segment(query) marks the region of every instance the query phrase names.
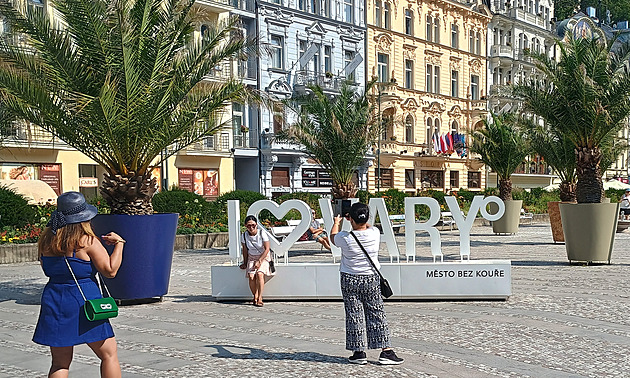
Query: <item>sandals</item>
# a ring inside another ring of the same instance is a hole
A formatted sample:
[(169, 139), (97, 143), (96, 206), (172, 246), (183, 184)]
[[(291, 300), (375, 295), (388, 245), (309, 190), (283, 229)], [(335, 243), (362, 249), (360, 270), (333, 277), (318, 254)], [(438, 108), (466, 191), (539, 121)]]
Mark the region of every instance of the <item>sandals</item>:
[(257, 307), (263, 307), (263, 305), (264, 305), (262, 301), (260, 301), (258, 302), (253, 304)]

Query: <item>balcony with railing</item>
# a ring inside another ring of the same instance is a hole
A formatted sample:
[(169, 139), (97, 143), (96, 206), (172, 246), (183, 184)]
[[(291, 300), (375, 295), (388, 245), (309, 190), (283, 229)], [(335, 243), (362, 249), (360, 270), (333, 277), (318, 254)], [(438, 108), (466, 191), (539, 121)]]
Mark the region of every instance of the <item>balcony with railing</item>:
[(229, 132), (224, 131), (213, 135), (209, 136), (202, 139), (192, 144), (185, 149), (190, 152), (203, 153), (221, 152), (225, 153), (229, 153), (231, 146), (230, 142), (231, 136)]
[(502, 45), (498, 45), (496, 44), (491, 46), (491, 57), (498, 57), (513, 58), (514, 56), (514, 50), (512, 46)]
[(317, 85), (321, 87), (325, 90), (338, 92), (342, 84), (346, 79), (345, 77), (335, 76), (329, 73), (317, 73), (306, 71), (298, 71), (295, 75), (295, 85), (300, 86)]
[(257, 148), (258, 146), (259, 136), (253, 133), (249, 132), (234, 134), (233, 139), (233, 144), (235, 148)]
[(532, 25), (535, 25), (541, 28), (549, 29), (549, 23), (542, 17), (531, 13), (519, 8), (511, 8), (507, 13), (508, 16), (518, 20), (526, 22)]
[(257, 76), (257, 65), (255, 59), (250, 59), (246, 61), (238, 61), (237, 67), (238, 69), (238, 77), (245, 79), (256, 80)]
[(255, 12), (255, 1), (253, 0), (231, 0), (231, 5), (236, 9), (242, 10), (250, 12)]
[(0, 145), (27, 145), (33, 147), (45, 147), (53, 145), (66, 145), (63, 141), (52, 134), (36, 126), (32, 126), (21, 123), (14, 123), (14, 124), (4, 129), (0, 130)]
[(223, 81), (228, 79), (232, 77), (232, 73), (233, 69), (232, 70), (233, 63), (229, 61), (227, 62), (223, 62), (212, 68), (208, 74), (204, 76), (204, 80), (215, 81)]

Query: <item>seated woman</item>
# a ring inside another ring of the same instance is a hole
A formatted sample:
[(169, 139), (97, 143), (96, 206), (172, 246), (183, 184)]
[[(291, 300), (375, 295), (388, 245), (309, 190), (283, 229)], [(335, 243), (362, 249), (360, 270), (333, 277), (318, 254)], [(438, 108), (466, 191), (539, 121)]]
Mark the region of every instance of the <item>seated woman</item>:
[(316, 214), (315, 210), (312, 210), (312, 221), (307, 232), (310, 236), (310, 240), (314, 240), (323, 245), (327, 250), (331, 250), (330, 242), (326, 231), (322, 228), (320, 224), (316, 219)]
[(252, 215), (248, 215), (245, 219), (245, 226), (247, 229), (241, 236), (243, 258), (243, 262), (240, 266), (241, 269), (246, 269), (246, 275), (248, 279), (250, 289), (253, 295), (253, 305), (259, 307), (263, 307), (263, 301), (262, 299), (265, 279), (273, 276), (269, 263), (271, 261), (269, 237), (265, 231), (257, 229), (257, 221), (256, 217)]

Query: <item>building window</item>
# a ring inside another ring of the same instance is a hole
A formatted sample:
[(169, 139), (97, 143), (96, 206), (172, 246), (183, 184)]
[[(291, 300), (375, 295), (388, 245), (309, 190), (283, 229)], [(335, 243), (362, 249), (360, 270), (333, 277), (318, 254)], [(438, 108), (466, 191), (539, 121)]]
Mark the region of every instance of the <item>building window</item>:
[(476, 44), (476, 54), (481, 54), (481, 36), (480, 32), (477, 32), (476, 35), (475, 46)]
[(428, 41), (432, 41), (433, 39), (433, 29), (432, 22), (433, 20), (431, 16), (427, 14), (426, 19), (426, 40)]
[(78, 164), (79, 182), (79, 192), (83, 194), (88, 199), (96, 197), (98, 194), (98, 186), (97, 169), (97, 165), (89, 164)]
[(393, 169), (388, 169), (380, 168), (380, 183), (381, 188), (393, 188), (394, 181), (393, 178)]
[(384, 6), (384, 27), (387, 29), (391, 29), (391, 11), (390, 4), (386, 2)]
[(468, 188), (481, 188), (481, 172), (468, 172), (467, 183)]
[(290, 187), (290, 182), (289, 167), (274, 167), (271, 172), (271, 183), (272, 187), (279, 187), (281, 186), (286, 187)]
[(272, 53), (272, 68), (283, 69), (284, 51), (283, 52), (284, 47), (283, 38), (280, 36), (276, 36), (272, 35), (270, 38)]
[(458, 25), (453, 23), (452, 25), (451, 23), (451, 47), (456, 48), (460, 47), (459, 46), (459, 29)]
[(344, 0), (344, 16), (345, 22), (352, 23), (353, 21), (353, 0)]
[(413, 61), (411, 60), (405, 60), (405, 88), (409, 89), (413, 89)]
[(433, 69), (433, 79), (434, 83), (433, 92), (437, 94), (441, 93), (440, 92), (440, 67), (438, 66), (434, 66)]
[(440, 132), (440, 120), (437, 118), (435, 118), (434, 123), (434, 128), (436, 133), (439, 134)]
[(475, 43), (475, 34), (474, 30), (471, 29), (470, 31), (469, 38), (469, 49), (470, 53), (474, 53)]
[(405, 33), (408, 35), (413, 35), (413, 15), (412, 10), (408, 9), (406, 10), (405, 11)]
[(458, 71), (454, 71), (454, 69), (451, 74), (451, 96), (454, 97), (459, 97), (458, 88)]
[(284, 109), (282, 104), (274, 104), (273, 107), (273, 129), (274, 133), (278, 133), (283, 130), (284, 126)]
[(324, 46), (324, 69), (327, 74), (329, 72), (332, 73), (332, 50), (331, 46)]
[(378, 74), (378, 78), (380, 82), (387, 82), (389, 81), (389, 77), (388, 75), (389, 71), (388, 66), (388, 55), (379, 53), (377, 58), (378, 62), (377, 70)]
[(375, 4), (375, 14), (374, 18), (375, 26), (380, 27), (382, 26), (382, 8), (381, 1), (376, 1)]
[(308, 0), (298, 0), (298, 4), (299, 10), (306, 11), (306, 1)]
[(471, 75), (471, 99), (474, 100), (479, 100), (479, 76), (475, 75)]
[(439, 23), (439, 18), (435, 17), (433, 20), (434, 31), (434, 35), (433, 35), (435, 44), (436, 43), (440, 43), (440, 32), (439, 27), (440, 21)]
[(454, 133), (458, 133), (458, 122), (455, 120), (454, 120), (451, 125), (451, 132)]
[[(344, 67), (347, 67), (353, 60), (355, 56), (355, 52), (350, 50), (345, 50), (344, 53)], [(346, 74), (347, 79), (351, 81), (354, 81), (355, 77), (354, 73), (356, 69), (351, 72)]]
[(421, 173), (421, 179), (422, 183), (430, 188), (444, 188), (444, 171), (422, 170)]
[(459, 171), (450, 171), (450, 188), (459, 188)]
[(415, 170), (413, 169), (406, 169), (405, 172), (405, 188), (415, 188)]
[(428, 64), (427, 63), (426, 70), (426, 76), (425, 91), (430, 93), (433, 92), (432, 87), (432, 72), (433, 66)]
[(319, 14), (320, 12), (319, 8), (320, 2), (319, 0), (310, 0), (310, 12), (314, 14)]
[(413, 133), (414, 129), (414, 121), (412, 116), (409, 114), (406, 118), (405, 127), (405, 139), (406, 143), (414, 143), (414, 137)]

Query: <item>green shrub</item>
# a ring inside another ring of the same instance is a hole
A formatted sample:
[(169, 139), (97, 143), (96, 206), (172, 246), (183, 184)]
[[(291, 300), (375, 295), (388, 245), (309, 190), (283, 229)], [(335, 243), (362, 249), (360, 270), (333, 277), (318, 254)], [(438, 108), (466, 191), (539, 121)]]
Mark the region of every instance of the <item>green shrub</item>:
[[(210, 203), (210, 208), (209, 213), (212, 218), (218, 222), (227, 224), (228, 217), (227, 216), (227, 200), (240, 200), (240, 213), (241, 221), (243, 221), (248, 214), (246, 213), (250, 205), (259, 200), (268, 199), (263, 194), (253, 191), (239, 190), (235, 190), (226, 193), (220, 196), (214, 201)], [(271, 213), (267, 211), (263, 211), (260, 215), (261, 220), (271, 217)]]
[(460, 189), (457, 193), (458, 200), (465, 203), (471, 203), (476, 195), (480, 195), (480, 193), (479, 192), (471, 191), (464, 189)]
[(87, 202), (97, 207), (99, 215), (100, 214), (109, 214), (111, 213), (111, 209), (104, 198), (100, 196), (96, 196), (91, 198), (87, 199)]
[(171, 190), (159, 192), (154, 195), (152, 202), (155, 211), (161, 213), (179, 213), (178, 226), (177, 234), (188, 233), (209, 232), (210, 228), (222, 225), (211, 217), (210, 210), (211, 206), (205, 198), (199, 195), (189, 191), (176, 188), (172, 188)]
[(33, 207), (30, 206), (25, 198), (12, 189), (0, 185), (0, 228), (6, 226), (17, 227), (19, 228), (33, 222), (36, 214)]

